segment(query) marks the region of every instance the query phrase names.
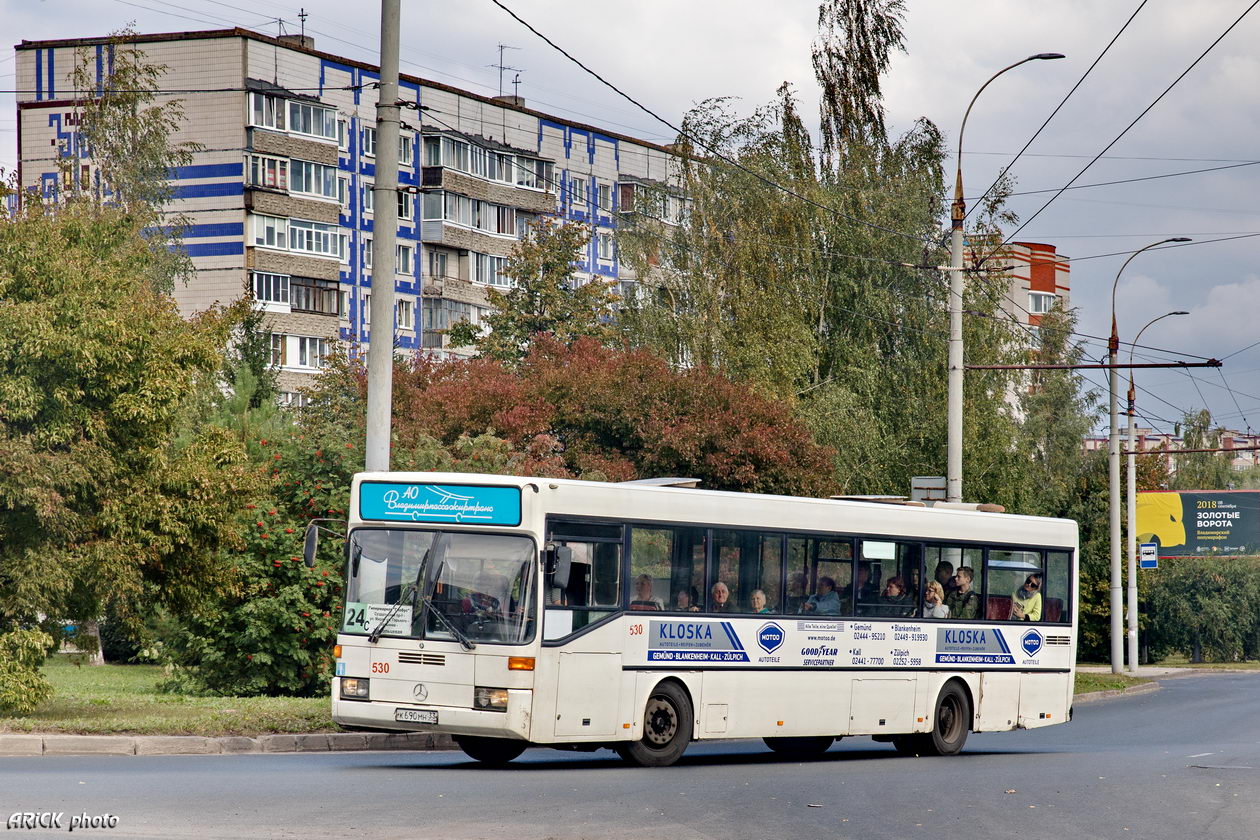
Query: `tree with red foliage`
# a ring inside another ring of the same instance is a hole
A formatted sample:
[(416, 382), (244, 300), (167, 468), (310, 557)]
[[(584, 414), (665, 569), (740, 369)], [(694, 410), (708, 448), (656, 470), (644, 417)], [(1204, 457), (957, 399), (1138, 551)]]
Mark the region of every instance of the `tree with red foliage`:
[[(422, 358), (396, 369), (394, 380), (394, 468), (406, 468), (407, 452), (431, 452), (435, 441), (461, 470), (585, 478), (614, 481), (653, 476), (689, 476), (713, 489), (823, 496), (833, 487), (833, 452), (815, 443), (810, 433), (786, 405), (705, 367), (677, 370), (651, 351), (610, 348), (589, 337), (567, 344), (539, 334), (526, 357), (512, 366), (489, 358), (440, 362)], [(361, 410), (346, 410), (345, 394), (365, 392), (362, 372), (346, 366), (325, 376), (340, 378), (319, 388), (308, 411), (322, 412), (320, 393), (341, 395), (338, 407), (330, 406), (326, 416), (361, 417)], [(358, 382), (358, 389), (348, 388), (347, 376)]]

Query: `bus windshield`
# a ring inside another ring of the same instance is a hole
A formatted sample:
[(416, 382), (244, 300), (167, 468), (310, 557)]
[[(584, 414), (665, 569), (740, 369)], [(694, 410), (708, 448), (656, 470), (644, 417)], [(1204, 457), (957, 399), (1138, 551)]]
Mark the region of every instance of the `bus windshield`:
[(535, 628), (535, 596), (537, 557), (532, 539), (523, 536), (426, 530), (360, 528), (350, 536), (350, 556), (342, 632), (367, 635), (381, 627), (383, 636), (455, 640), (460, 633), (472, 642), (519, 644), (532, 640)]

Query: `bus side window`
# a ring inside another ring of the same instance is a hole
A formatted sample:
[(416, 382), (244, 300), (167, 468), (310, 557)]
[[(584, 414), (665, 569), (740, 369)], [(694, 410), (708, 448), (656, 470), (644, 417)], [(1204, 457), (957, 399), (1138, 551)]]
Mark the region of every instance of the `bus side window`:
[(1043, 616), (1043, 621), (1061, 623), (1070, 623), (1072, 618), (1071, 612), (1072, 598), (1070, 589), (1071, 569), (1071, 553), (1050, 550), (1046, 555), (1046, 569), (1044, 593), (1045, 601)]
[[(852, 578), (853, 558), (853, 547), (851, 541), (840, 539), (822, 538), (788, 537), (788, 574), (786, 584), (785, 612), (789, 614), (799, 614), (811, 595), (818, 594), (818, 578), (827, 577), (834, 581), (837, 591), (848, 585)], [(850, 610), (842, 601), (838, 614), (847, 614)]]

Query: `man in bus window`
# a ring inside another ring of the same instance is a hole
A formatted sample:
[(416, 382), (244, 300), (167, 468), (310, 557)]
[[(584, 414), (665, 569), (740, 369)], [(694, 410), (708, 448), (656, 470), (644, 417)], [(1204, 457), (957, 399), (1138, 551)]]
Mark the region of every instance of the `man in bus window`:
[(730, 603), (730, 594), (729, 589), (725, 583), (718, 580), (711, 589), (711, 600), (709, 608), (709, 612), (731, 612), (733, 609)]
[(1042, 616), (1042, 604), (1041, 583), (1042, 576), (1038, 573), (1033, 573), (1028, 575), (1024, 585), (1012, 595), (1011, 619), (1016, 620), (1041, 621)]
[(978, 619), (981, 599), (979, 593), (972, 590), (972, 584), (974, 580), (974, 570), (968, 566), (959, 566), (953, 578), (956, 587), (947, 593), (945, 603), (949, 610), (950, 619), (974, 620)]
[(663, 610), (663, 605), (659, 599), (653, 597), (653, 585), (651, 576), (645, 573), (638, 576), (635, 581), (635, 595), (630, 604), (630, 610)]
[(954, 568), (952, 562), (945, 560), (941, 560), (937, 565), (934, 574), (935, 579), (940, 585), (943, 591), (947, 594), (956, 588), (954, 578)]
[(475, 591), (470, 592), (468, 596), (462, 600), (461, 609), (464, 614), (473, 614), (483, 617), (500, 616), (500, 599), (488, 593), (495, 588), (496, 581), (495, 576), (488, 573), (483, 573), (478, 577)]
[(817, 593), (811, 596), (800, 608), (801, 613), (810, 613), (818, 615), (840, 615), (840, 596), (836, 593), (834, 580), (827, 576), (820, 576), (817, 583), (818, 589)]

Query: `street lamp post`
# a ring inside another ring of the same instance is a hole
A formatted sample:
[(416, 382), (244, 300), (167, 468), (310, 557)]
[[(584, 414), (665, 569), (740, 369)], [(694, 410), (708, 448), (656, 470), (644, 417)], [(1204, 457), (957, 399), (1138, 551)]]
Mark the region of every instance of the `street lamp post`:
[(1118, 381), (1117, 358), (1119, 346), (1116, 317), (1115, 297), (1120, 277), (1127, 265), (1140, 253), (1163, 244), (1190, 241), (1187, 237), (1175, 237), (1154, 242), (1134, 252), (1122, 265), (1116, 276), (1111, 294), (1111, 331), (1108, 347), (1109, 377), (1109, 457), (1110, 570), (1111, 652), (1112, 671), (1117, 674), (1122, 673), (1124, 660), (1121, 525), (1120, 472), (1118, 417)]
[(1136, 498), (1135, 456), (1136, 442), (1135, 415), (1135, 391), (1133, 365), (1136, 346), (1145, 330), (1162, 319), (1175, 316), (1189, 315), (1188, 311), (1172, 311), (1150, 321), (1140, 329), (1131, 348), (1129, 382), (1127, 397), (1128, 430), (1127, 461), (1127, 515), (1128, 537), (1128, 625), (1127, 651), (1130, 673), (1137, 674), (1139, 662), (1138, 639), (1138, 608)]
[(967, 107), (959, 132), (955, 193), (951, 209), (951, 261), (949, 299), (950, 330), (947, 366), (948, 381), (947, 400), (947, 476), (946, 497), (949, 502), (962, 502), (962, 447), (964, 354), (963, 345), (962, 311), (964, 287), (962, 270), (964, 241), (963, 229), (966, 212), (961, 165), (961, 159), (966, 122), (972, 107), (985, 88), (1000, 75), (1029, 61), (1058, 59), (1066, 57), (1059, 53), (1040, 53), (1028, 57), (998, 71), (981, 86)]

